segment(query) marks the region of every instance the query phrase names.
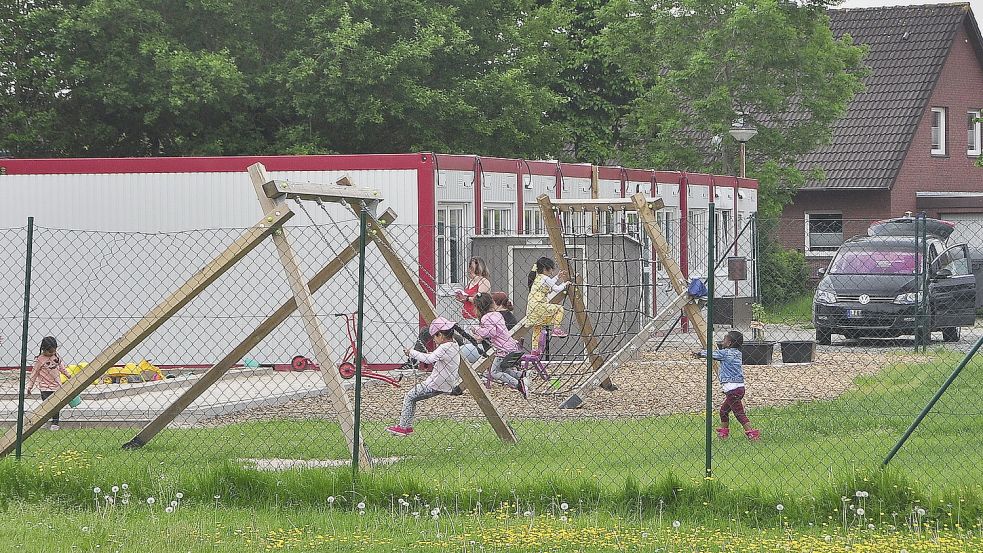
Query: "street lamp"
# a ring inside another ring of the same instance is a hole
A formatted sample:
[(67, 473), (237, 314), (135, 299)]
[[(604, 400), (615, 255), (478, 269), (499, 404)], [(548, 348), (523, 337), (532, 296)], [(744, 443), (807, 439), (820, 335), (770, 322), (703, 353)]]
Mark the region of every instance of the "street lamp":
[(740, 177), (744, 178), (746, 175), (746, 143), (754, 137), (758, 131), (753, 127), (745, 126), (742, 116), (737, 122), (733, 123), (729, 133), (740, 145)]

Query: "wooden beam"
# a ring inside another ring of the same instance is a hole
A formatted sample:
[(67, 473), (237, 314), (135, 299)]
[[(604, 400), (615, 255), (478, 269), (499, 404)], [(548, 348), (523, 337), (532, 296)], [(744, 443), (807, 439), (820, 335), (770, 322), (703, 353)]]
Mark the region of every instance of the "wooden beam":
[[(280, 230), (283, 224), (295, 214), (287, 207), (275, 207), (268, 210), (261, 221), (246, 231), (220, 254), (188, 279), (185, 283), (149, 312), (121, 337), (98, 354), (87, 367), (65, 383), (36, 410), (26, 416), (23, 431), (23, 439), (27, 438), (42, 426), (54, 412), (62, 408), (88, 386), (99, 378), (149, 335), (156, 330), (178, 311), (274, 232)], [(7, 455), (14, 449), (16, 440), (16, 429), (10, 429), (0, 440), (0, 456)]]
[(560, 406), (561, 409), (572, 409), (581, 407), (585, 402), (588, 396), (601, 385), (604, 381), (609, 379), (624, 362), (625, 358), (634, 354), (655, 333), (665, 327), (668, 322), (675, 319), (676, 313), (692, 300), (688, 294), (680, 295), (650, 321), (626, 344), (615, 353), (609, 357), (601, 367), (575, 390)]
[[(676, 293), (680, 295), (684, 294), (688, 286), (686, 280), (672, 254), (670, 247), (660, 229), (652, 208), (643, 194), (637, 192), (632, 198), (639, 216), (639, 221), (649, 236), (656, 250), (658, 260), (668, 275), (670, 283)], [(684, 311), (691, 322), (704, 349), (707, 347), (706, 334), (706, 322), (698, 305), (694, 303), (689, 303), (684, 306)]]
[[(141, 447), (150, 441), (203, 393), (222, 377), (232, 366), (245, 356), (275, 329), (297, 310), (297, 302), (292, 296), (227, 354), (204, 373), (171, 404), (161, 413), (144, 427), (138, 434), (123, 446), (127, 450)], [(308, 287), (312, 294), (316, 292), (358, 255), (360, 241), (356, 239), (309, 280)], [(396, 213), (389, 209), (380, 219), (379, 223), (384, 226), (391, 224), (396, 218)]]
[(582, 284), (579, 276), (572, 273), (566, 255), (566, 248), (561, 228), (550, 197), (544, 194), (537, 198), (540, 209), (543, 215), (545, 227), (550, 240), (556, 262), (560, 270), (567, 273), (572, 283), (568, 292), (576, 321), (580, 329), (580, 335), (583, 341), (593, 370), (595, 371), (603, 365), (603, 359), (596, 352), (599, 343), (594, 335), (594, 330), (587, 314), (587, 307), (580, 288)]
[[(287, 235), (286, 229), (280, 229), (272, 235), (277, 252), (313, 350), (314, 359), (318, 365), (330, 399), (336, 412), (342, 433), (348, 442), (349, 452), (353, 454), (358, 451), (359, 465), (369, 469), (372, 464), (371, 458), (355, 425), (354, 407), (343, 386), (343, 380), (334, 363), (332, 352), (325, 336), (316, 312), (313, 299)], [(284, 201), (283, 196), (276, 202), (267, 196), (263, 186), (271, 180), (263, 164), (257, 163), (249, 166), (248, 171), (256, 192), (257, 197), (265, 212), (277, 207)]]
[[(311, 201), (339, 202), (353, 200), (363, 200), (369, 202), (380, 202), (383, 198), (380, 191), (357, 188), (350, 185), (336, 185), (301, 182), (294, 182), (282, 180), (271, 180), (262, 185), (263, 194), (268, 198), (277, 200), (290, 199), (297, 199)], [(346, 178), (338, 182), (350, 182)]]
[[(372, 235), (393, 273), (423, 318), (430, 321), (437, 317), (437, 312), (417, 280), (406, 267), (402, 260), (392, 247), (385, 229), (375, 218), (370, 216), (368, 220)], [(499, 438), (506, 443), (515, 443), (517, 439), (515, 433), (480, 381), (468, 362), (462, 358), (459, 367), (459, 371), (464, 387), (471, 395)], [(357, 213), (360, 208), (357, 202), (351, 202)]]
[[(605, 210), (609, 208), (616, 211), (629, 210), (635, 211), (635, 204), (633, 198), (599, 198), (597, 199), (552, 199), (553, 206), (562, 211), (575, 211), (579, 210), (588, 211), (599, 209)], [(664, 206), (663, 200), (659, 197), (655, 198), (647, 198), (647, 202), (653, 205), (654, 210), (662, 209)]]

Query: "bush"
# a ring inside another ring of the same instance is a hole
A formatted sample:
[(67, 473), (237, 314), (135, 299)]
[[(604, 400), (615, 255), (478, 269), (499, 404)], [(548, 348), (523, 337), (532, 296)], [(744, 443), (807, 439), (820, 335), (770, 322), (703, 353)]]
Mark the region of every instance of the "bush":
[(767, 306), (773, 306), (808, 293), (808, 282), (809, 272), (805, 257), (801, 252), (785, 249), (775, 243), (765, 242), (759, 265), (759, 284), (761, 292), (761, 303)]

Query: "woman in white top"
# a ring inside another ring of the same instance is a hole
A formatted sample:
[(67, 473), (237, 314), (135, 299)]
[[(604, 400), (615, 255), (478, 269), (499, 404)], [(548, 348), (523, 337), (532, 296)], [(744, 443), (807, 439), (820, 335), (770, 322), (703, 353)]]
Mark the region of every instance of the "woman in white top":
[(443, 394), (451, 393), (461, 382), (459, 368), (461, 359), (459, 346), (454, 337), (455, 322), (439, 316), (430, 324), (429, 331), (436, 345), (434, 352), (426, 353), (404, 347), (405, 354), (421, 363), (433, 364), (433, 368), (429, 376), (406, 394), (400, 418), (397, 425), (387, 427), (386, 430), (397, 436), (407, 436), (413, 432), (412, 423), (415, 412), (415, 407), (418, 402)]

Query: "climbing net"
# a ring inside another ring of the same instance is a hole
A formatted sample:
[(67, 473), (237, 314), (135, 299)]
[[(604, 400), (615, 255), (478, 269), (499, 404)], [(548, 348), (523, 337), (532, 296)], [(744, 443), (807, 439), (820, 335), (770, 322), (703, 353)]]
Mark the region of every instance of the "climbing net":
[[(564, 338), (550, 336), (545, 356), (549, 378), (538, 385), (537, 392), (544, 394), (565, 394), (585, 383), (604, 362), (619, 353), (642, 328), (653, 313), (656, 271), (649, 241), (635, 219), (609, 209), (599, 213), (597, 233), (583, 213), (566, 214), (563, 235), (566, 259), (570, 272), (569, 279), (575, 283), (583, 298), (586, 309), (584, 313), (578, 314), (572, 302), (564, 301), (563, 329), (569, 334)], [(578, 315), (590, 324), (586, 334), (578, 323)]]

